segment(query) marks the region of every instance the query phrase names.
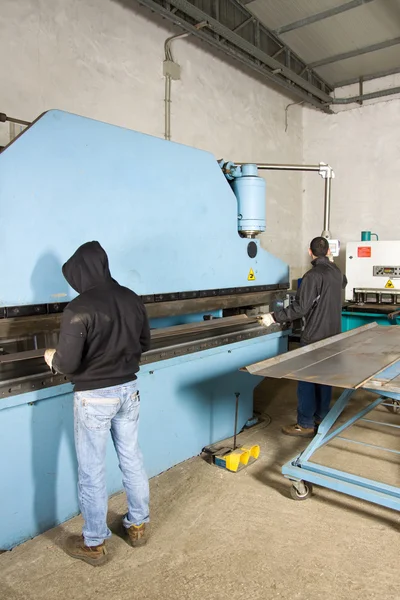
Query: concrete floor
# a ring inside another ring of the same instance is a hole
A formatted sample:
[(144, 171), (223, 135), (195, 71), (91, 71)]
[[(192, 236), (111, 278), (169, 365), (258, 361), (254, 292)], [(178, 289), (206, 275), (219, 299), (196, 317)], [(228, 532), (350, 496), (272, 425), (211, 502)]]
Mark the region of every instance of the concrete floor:
[[(295, 403), (295, 385), (290, 382), (274, 382), (266, 380), (257, 390), (256, 407), (272, 417), (271, 424), (242, 434), (241, 440), (261, 444), (261, 457), (254, 465), (235, 475), (211, 466), (198, 457), (174, 468), (151, 481), (152, 505), (152, 536), (147, 546), (134, 550), (118, 535), (120, 518), (125, 509), (124, 495), (120, 494), (110, 500), (109, 524), (116, 533), (108, 544), (110, 563), (97, 569), (67, 557), (60, 547), (67, 534), (80, 532), (81, 521), (79, 517), (0, 556), (0, 600), (37, 600), (41, 599), (90, 600), (97, 597), (109, 600), (200, 600), (273, 599), (286, 600), (398, 599), (400, 579), (397, 556), (400, 540), (399, 516), (395, 512), (318, 488), (310, 500), (295, 503), (289, 496), (289, 485), (280, 474), (280, 466), (306, 445), (304, 441), (280, 435), (280, 425), (294, 421)], [(323, 458), (350, 470), (400, 485), (400, 466), (396, 455), (386, 454), (379, 459), (359, 446), (336, 442)], [(377, 426), (366, 424), (356, 429), (354, 438), (362, 433), (365, 439), (391, 444), (394, 449), (400, 445), (395, 428), (386, 440)], [(398, 421), (399, 417), (382, 408), (373, 414), (381, 420)]]

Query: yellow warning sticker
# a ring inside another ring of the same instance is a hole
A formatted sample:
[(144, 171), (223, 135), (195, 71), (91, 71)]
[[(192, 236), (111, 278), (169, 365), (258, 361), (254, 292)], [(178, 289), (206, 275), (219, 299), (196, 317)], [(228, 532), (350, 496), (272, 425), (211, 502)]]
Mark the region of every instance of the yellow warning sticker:
[(253, 269), (250, 269), (248, 276), (248, 281), (255, 281), (255, 275)]
[(389, 279), (386, 284), (385, 287), (385, 288), (394, 289), (395, 287), (392, 281)]

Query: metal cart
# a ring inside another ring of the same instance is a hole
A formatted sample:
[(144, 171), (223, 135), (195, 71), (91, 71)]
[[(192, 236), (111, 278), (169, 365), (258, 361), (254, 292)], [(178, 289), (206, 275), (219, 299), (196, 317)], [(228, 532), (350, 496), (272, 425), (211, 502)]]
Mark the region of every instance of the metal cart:
[[(380, 327), (375, 322), (364, 326), (268, 360), (248, 366), (244, 369), (255, 375), (306, 381), (339, 387), (344, 390), (320, 425), (316, 435), (304, 451), (287, 462), (282, 468), (282, 474), (292, 482), (291, 495), (296, 500), (306, 500), (311, 494), (313, 484), (394, 509), (400, 510), (400, 488), (320, 464), (314, 455), (322, 447), (336, 439), (343, 439), (350, 443), (360, 444), (380, 452), (400, 454), (399, 450), (352, 439), (343, 435), (346, 430), (360, 420), (388, 427), (400, 429), (399, 425), (367, 418), (368, 414), (379, 406), (388, 404), (389, 400), (400, 401), (400, 327)], [(339, 425), (335, 425), (358, 388), (371, 392), (378, 397), (371, 397), (366, 406)]]

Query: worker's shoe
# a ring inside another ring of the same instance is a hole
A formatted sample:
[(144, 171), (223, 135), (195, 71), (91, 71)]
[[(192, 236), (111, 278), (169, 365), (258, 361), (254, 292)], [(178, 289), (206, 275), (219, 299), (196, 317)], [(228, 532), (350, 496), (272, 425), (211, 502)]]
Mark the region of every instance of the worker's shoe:
[(73, 558), (79, 559), (93, 566), (100, 566), (106, 563), (107, 560), (105, 542), (97, 546), (90, 547), (85, 545), (83, 537), (74, 536), (68, 539), (65, 548), (66, 553)]
[(305, 428), (297, 424), (286, 426), (282, 428), (282, 433), (289, 436), (299, 437), (310, 438), (314, 437), (315, 433), (314, 428)]
[(138, 526), (132, 524), (127, 530), (129, 542), (132, 547), (137, 547), (145, 545), (147, 542), (148, 535), (148, 531), (146, 531), (146, 524), (144, 523)]

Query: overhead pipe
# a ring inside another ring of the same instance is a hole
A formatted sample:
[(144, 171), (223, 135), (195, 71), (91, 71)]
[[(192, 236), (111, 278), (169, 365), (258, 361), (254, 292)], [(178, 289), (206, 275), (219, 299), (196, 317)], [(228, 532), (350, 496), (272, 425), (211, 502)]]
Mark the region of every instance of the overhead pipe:
[(363, 102), (369, 100), (383, 97), (398, 94), (400, 94), (400, 86), (392, 88), (377, 91), (350, 97), (346, 98), (332, 98), (332, 104), (347, 104)]
[[(329, 240), (331, 236), (330, 229), (331, 186), (332, 180), (335, 176), (333, 169), (329, 165), (322, 163), (315, 165), (278, 164), (268, 163), (258, 163), (256, 165), (259, 170), (295, 171), (306, 172), (318, 172), (321, 177), (325, 180), (324, 193), (324, 207), (323, 230), (321, 236)], [(246, 163), (235, 162), (234, 165), (241, 166)]]

